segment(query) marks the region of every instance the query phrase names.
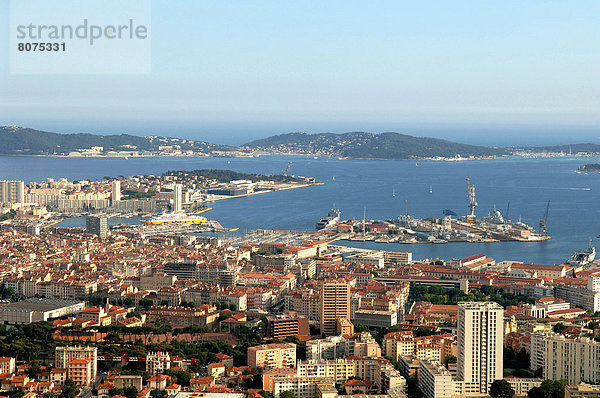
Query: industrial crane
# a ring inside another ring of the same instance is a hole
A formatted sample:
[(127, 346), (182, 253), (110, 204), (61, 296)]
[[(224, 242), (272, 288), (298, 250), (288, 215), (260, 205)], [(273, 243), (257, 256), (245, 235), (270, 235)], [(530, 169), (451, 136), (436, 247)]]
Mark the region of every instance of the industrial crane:
[(466, 177), (467, 192), (467, 196), (469, 200), (469, 204), (470, 214), (466, 216), (469, 221), (474, 222), (476, 217), (475, 218), (474, 210), (477, 205), (475, 193), (475, 188), (473, 184), (471, 184), (470, 179)]
[(550, 203), (550, 200), (548, 200), (546, 208), (544, 215), (540, 220), (539, 227), (539, 233), (545, 236), (547, 236), (547, 221)]
[(291, 161), (290, 161), (287, 166), (283, 174), (283, 176), (287, 176), (288, 173), (291, 166), (293, 162)]

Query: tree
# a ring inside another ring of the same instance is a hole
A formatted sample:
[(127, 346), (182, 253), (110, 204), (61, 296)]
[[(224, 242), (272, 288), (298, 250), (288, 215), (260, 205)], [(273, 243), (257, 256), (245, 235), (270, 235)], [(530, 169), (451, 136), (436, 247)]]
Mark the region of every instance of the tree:
[(128, 318), (136, 317), (140, 319), (141, 319), (141, 314), (137, 311), (131, 311), (125, 316)]
[(528, 391), (528, 397), (531, 398), (545, 398), (542, 389), (539, 387), (534, 387)]
[(449, 364), (453, 364), (457, 363), (457, 357), (453, 355), (447, 355), (444, 360), (444, 364), (447, 366)]
[(294, 391), (288, 390), (290, 391), (285, 391), (280, 394), (280, 398), (296, 398), (296, 395)]
[(136, 387), (134, 386), (123, 387), (123, 395), (128, 398), (136, 398), (138, 393), (138, 391)]
[(411, 377), (407, 379), (407, 396), (410, 398), (420, 398), (424, 397), (424, 395), (421, 391), (418, 386), (418, 382), (417, 378), (413, 377)]
[(491, 384), (490, 391), (490, 396), (493, 398), (510, 398), (514, 397), (515, 392), (509, 383), (505, 380), (501, 379), (502, 380), (496, 380)]
[(354, 325), (354, 331), (358, 333), (359, 332), (370, 332), (369, 328), (362, 324), (358, 323)]
[(73, 380), (69, 379), (68, 378), (65, 382), (63, 389), (60, 395), (59, 394), (59, 398), (75, 398), (77, 397), (79, 393), (79, 389)]
[(542, 393), (545, 398), (564, 398), (564, 389), (567, 384), (567, 380), (544, 380), (540, 386)]
[(143, 298), (139, 300), (139, 305), (142, 309), (143, 310), (149, 310), (152, 306), (154, 304), (152, 300), (144, 298)]
[(561, 333), (567, 327), (564, 324), (559, 322), (553, 326), (553, 331), (556, 333)]

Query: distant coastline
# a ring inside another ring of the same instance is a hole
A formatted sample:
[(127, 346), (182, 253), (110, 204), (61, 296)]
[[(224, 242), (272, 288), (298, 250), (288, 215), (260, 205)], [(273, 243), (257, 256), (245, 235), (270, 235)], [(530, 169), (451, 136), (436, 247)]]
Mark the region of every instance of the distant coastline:
[(540, 147), (489, 147), (466, 144), (428, 137), (417, 137), (396, 133), (383, 133), (379, 134), (359, 132), (338, 134), (329, 133), (325, 134), (292, 133), (277, 135), (255, 141), (236, 147), (171, 137), (148, 136), (144, 137), (129, 135), (59, 134), (15, 126), (1, 126), (0, 131), (0, 155), (9, 156), (39, 156), (77, 158), (111, 158), (120, 159), (158, 157), (210, 157), (249, 158), (270, 155), (299, 156), (365, 160), (411, 160), (456, 161), (494, 159), (510, 157), (549, 157), (588, 156), (600, 154), (600, 145), (590, 143)]

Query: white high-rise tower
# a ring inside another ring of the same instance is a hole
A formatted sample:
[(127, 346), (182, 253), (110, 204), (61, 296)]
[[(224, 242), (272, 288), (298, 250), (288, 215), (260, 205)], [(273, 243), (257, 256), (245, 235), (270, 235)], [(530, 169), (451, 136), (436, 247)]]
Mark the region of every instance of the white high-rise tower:
[(173, 192), (174, 197), (174, 201), (173, 212), (181, 212), (183, 208), (182, 205), (182, 184), (175, 184)]
[(503, 379), (503, 322), (504, 312), (503, 307), (494, 302), (467, 302), (458, 304), (457, 373), (457, 380), (464, 382), (464, 395), (481, 394), (488, 394), (491, 384), (496, 380)]
[(120, 181), (116, 180), (115, 179), (112, 183), (111, 201), (113, 205), (113, 207), (117, 201), (118, 203), (121, 199), (121, 188)]

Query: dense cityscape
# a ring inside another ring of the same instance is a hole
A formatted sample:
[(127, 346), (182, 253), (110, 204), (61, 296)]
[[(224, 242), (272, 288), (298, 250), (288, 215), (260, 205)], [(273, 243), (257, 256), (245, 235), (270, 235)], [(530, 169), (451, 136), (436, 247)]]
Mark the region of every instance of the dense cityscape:
[[(314, 179), (286, 177), (288, 169), (278, 177), (251, 176), (245, 181), (228, 172), (167, 172), (161, 176), (118, 177), (95, 181), (48, 180), (27, 185), (22, 181), (0, 181), (0, 196), (5, 214), (0, 228), (1, 322), (0, 358), (2, 390), (8, 397), (126, 397), (291, 398), (377, 397), (446, 398), (459, 396), (528, 397), (594, 396), (600, 389), (600, 343), (600, 271), (593, 254), (558, 265), (493, 260), (482, 253), (450, 261), (413, 259), (411, 252), (359, 250), (333, 244), (341, 233), (354, 231), (353, 225), (339, 220), (339, 212), (317, 223), (318, 231), (297, 232), (276, 243), (266, 231), (252, 233), (253, 240), (229, 240), (207, 232), (224, 231), (199, 214), (209, 211), (211, 201), (315, 184)], [(145, 214), (140, 225), (109, 226), (108, 219), (116, 214), (124, 217)], [(74, 215), (86, 215), (86, 228), (64, 227), (58, 222)], [(377, 225), (363, 220), (354, 224), (358, 237)], [(472, 212), (459, 222), (469, 225), (478, 222)]]
[(600, 398), (600, 145), (599, 0), (559, 1), (358, 1), (10, 0), (1, 2), (0, 87), (0, 398)]

